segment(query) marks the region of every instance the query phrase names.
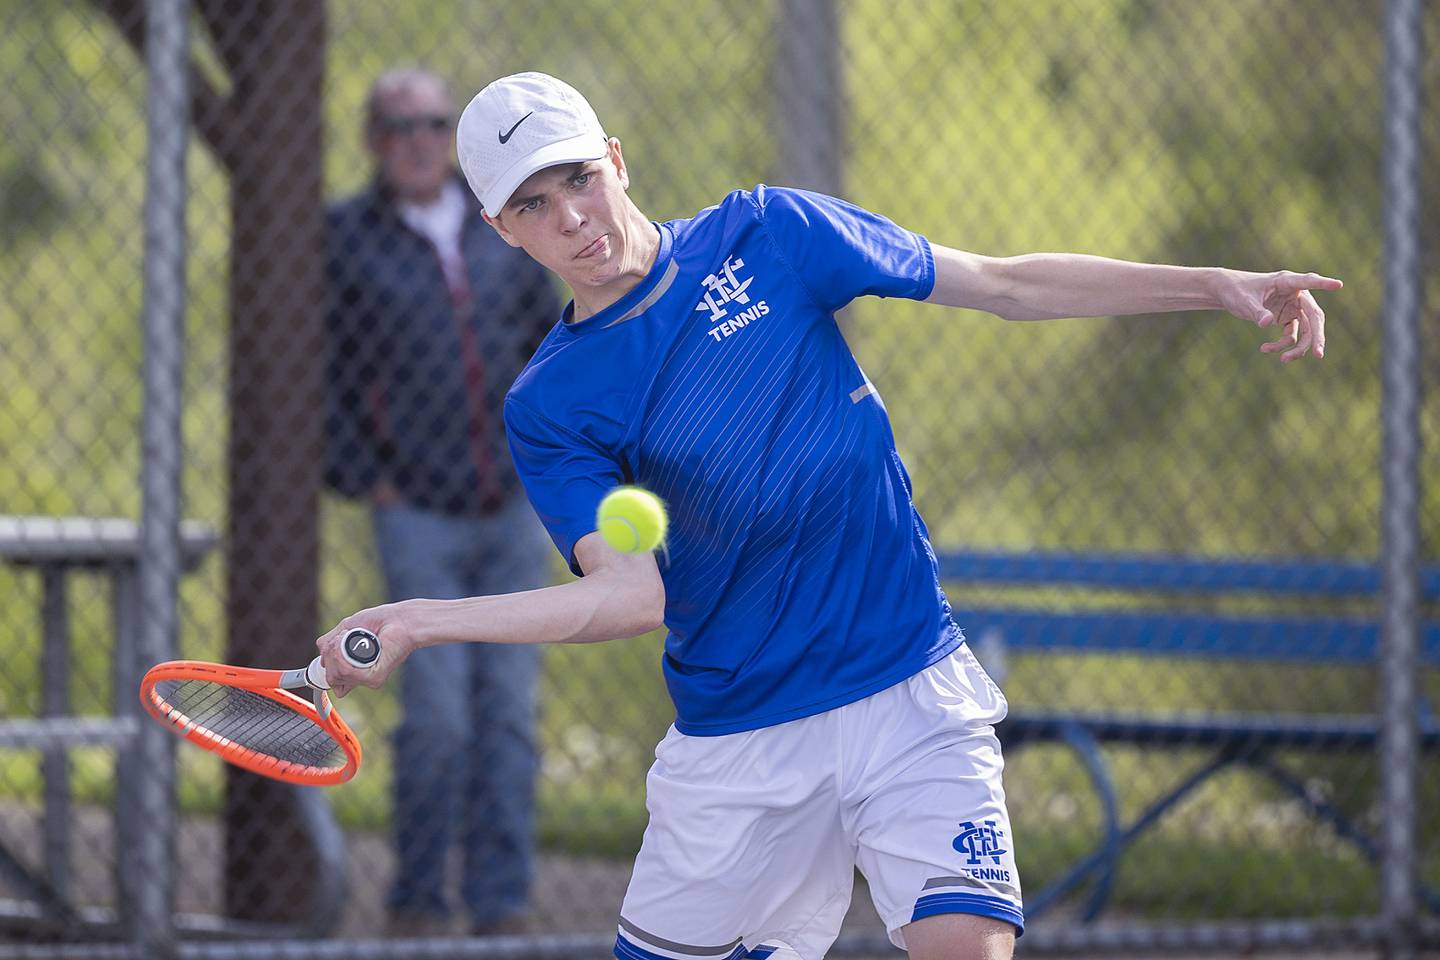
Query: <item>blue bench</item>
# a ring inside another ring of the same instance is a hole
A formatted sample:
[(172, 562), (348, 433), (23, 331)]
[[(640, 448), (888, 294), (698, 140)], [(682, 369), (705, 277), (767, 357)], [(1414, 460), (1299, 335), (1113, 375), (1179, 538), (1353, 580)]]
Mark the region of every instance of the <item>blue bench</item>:
[[(996, 673), (1011, 654), (1088, 654), (1321, 665), (1377, 666), (1380, 628), (1373, 604), (1380, 594), (1379, 570), (1371, 564), (1333, 560), (1217, 560), (1171, 556), (974, 553), (940, 554), (940, 569), (960, 623), (980, 659)], [(1266, 776), (1299, 799), (1307, 811), (1377, 861), (1377, 845), (1342, 812), (1307, 790), (1302, 780), (1275, 762), (1275, 750), (1323, 753), (1376, 751), (1380, 732), (1378, 716), (1349, 713), (1285, 713), (1146, 712), (1122, 708), (1052, 709), (1029, 703), (1016, 705), (996, 730), (1008, 754), (1030, 743), (1064, 744), (1075, 752), (1095, 789), (1103, 812), (1100, 843), (1041, 891), (1026, 896), (1027, 916), (1036, 918), (1089, 880), (1095, 881), (1079, 915), (1087, 923), (1105, 908), (1122, 852), (1183, 799), (1217, 773), (1237, 763)], [(1207, 749), (1211, 758), (1148, 804), (1129, 825), (1121, 824), (1116, 787), (1100, 745)], [(1066, 611), (1028, 598), (1023, 588), (1102, 593), (1110, 605)], [(1258, 597), (1283, 612), (1232, 614), (1196, 609), (1223, 596)], [(1421, 660), (1426, 667), (1440, 666), (1440, 624), (1431, 617), (1421, 622)], [(1423, 702), (1419, 720), (1421, 751), (1440, 751), (1440, 720)], [(1421, 606), (1440, 602), (1440, 566), (1427, 566), (1421, 573)], [(993, 588), (1022, 588), (1020, 601), (969, 603), (967, 594), (1002, 592)], [(1422, 892), (1431, 911), (1440, 912), (1440, 893)], [(1372, 601), (1365, 612), (1334, 611), (1362, 600)], [(1167, 598), (1158, 608), (1152, 600), (1158, 594)]]

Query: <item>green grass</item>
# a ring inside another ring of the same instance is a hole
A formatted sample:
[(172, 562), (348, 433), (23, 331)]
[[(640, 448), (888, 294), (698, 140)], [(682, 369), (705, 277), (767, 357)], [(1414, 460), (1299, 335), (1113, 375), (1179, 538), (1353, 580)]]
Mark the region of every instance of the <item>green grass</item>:
[[(1297, 847), (1264, 850), (1238, 840), (1200, 845), (1169, 830), (1139, 844), (1123, 858), (1106, 910), (1140, 918), (1195, 919), (1327, 916), (1331, 917), (1372, 915), (1379, 909), (1375, 867), (1354, 856)], [(1023, 835), (1019, 866), (1026, 892), (1032, 896), (1073, 861), (1080, 836), (1058, 828), (1032, 829)], [(1069, 907), (1084, 903), (1091, 888), (1087, 883), (1066, 903)]]

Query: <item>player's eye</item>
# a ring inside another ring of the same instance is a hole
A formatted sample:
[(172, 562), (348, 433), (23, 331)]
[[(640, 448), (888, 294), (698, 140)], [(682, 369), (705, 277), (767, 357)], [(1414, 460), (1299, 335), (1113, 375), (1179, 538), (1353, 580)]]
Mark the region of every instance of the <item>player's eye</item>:
[(539, 209), (540, 206), (543, 201), (539, 198), (532, 198), (525, 203), (520, 209), (521, 213), (530, 212), (534, 212)]
[(589, 184), (595, 174), (588, 172), (578, 174), (572, 178), (572, 184), (576, 187), (583, 187)]

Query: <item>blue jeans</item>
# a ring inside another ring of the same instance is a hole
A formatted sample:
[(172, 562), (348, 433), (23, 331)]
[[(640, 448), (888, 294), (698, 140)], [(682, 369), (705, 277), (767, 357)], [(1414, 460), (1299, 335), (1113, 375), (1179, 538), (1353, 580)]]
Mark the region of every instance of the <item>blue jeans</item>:
[[(390, 908), (442, 916), (450, 912), (445, 887), (447, 853), (457, 840), (462, 852), (461, 897), (475, 924), (494, 923), (526, 908), (533, 861), (533, 807), (537, 760), (535, 721), (539, 649), (529, 645), (449, 644), (414, 651), (401, 668), (402, 720), (395, 733), (394, 826), (398, 870), (389, 900)], [(548, 585), (553, 547), (523, 496), (485, 517), (455, 517), (400, 504), (375, 509), (376, 545), (391, 599), (450, 599), (534, 589)]]

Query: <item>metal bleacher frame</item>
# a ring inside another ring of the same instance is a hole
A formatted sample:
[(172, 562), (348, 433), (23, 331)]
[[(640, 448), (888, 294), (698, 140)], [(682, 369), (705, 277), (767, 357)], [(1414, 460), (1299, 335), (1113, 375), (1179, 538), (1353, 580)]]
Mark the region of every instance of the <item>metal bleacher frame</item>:
[[(955, 552), (939, 555), (941, 579), (954, 587), (955, 616), (980, 660), (1001, 682), (1009, 654), (1063, 653), (1313, 664), (1377, 665), (1380, 646), (1379, 614), (1308, 613), (1292, 602), (1286, 612), (1260, 616), (1184, 610), (1185, 598), (1231, 595), (1308, 600), (1378, 599), (1382, 585), (1375, 564), (1334, 559), (1232, 560), (1177, 556)], [(1242, 765), (1271, 779), (1372, 861), (1379, 861), (1378, 844), (1340, 810), (1316, 796), (1272, 757), (1276, 751), (1372, 752), (1378, 749), (1381, 723), (1377, 715), (1320, 713), (1211, 713), (1159, 714), (1110, 710), (1054, 710), (1022, 704), (996, 730), (1008, 753), (1033, 742), (1067, 745), (1082, 763), (1100, 801), (1103, 820), (1100, 843), (1041, 891), (1026, 896), (1026, 917), (1038, 918), (1089, 880), (1094, 882), (1078, 913), (1085, 924), (1095, 920), (1106, 907), (1122, 852), (1204, 782), (1231, 765)], [(1213, 750), (1211, 758), (1153, 800), (1128, 825), (1121, 823), (1118, 792), (1100, 745), (1167, 748), (1198, 747)], [(968, 605), (963, 600), (966, 587), (1079, 588), (1121, 595), (1174, 597), (1161, 610), (1119, 605), (1068, 611), (1026, 602)], [(1440, 667), (1440, 621), (1422, 616), (1419, 659), (1425, 667)], [(1440, 720), (1422, 698), (1418, 720), (1421, 753), (1440, 750)], [(1440, 565), (1421, 569), (1421, 605), (1440, 603)], [(1428, 910), (1440, 914), (1440, 891), (1421, 889)]]
[[(29, 867), (0, 841), (0, 879), (24, 899), (0, 901), (0, 925), (105, 939), (123, 934), (128, 899), (143, 881), (132, 875), (139, 831), (166, 828), (139, 814), (137, 768), (130, 755), (144, 716), (137, 694), (144, 665), (138, 662), (140, 533), (135, 521), (113, 518), (26, 516), (0, 516), (0, 564), (39, 575), (41, 586), (40, 717), (0, 718), (0, 750), (40, 750), (43, 799), (43, 873)], [(77, 906), (70, 897), (72, 798), (68, 751), (80, 746), (104, 746), (116, 751), (114, 822), (116, 908)], [(111, 586), (113, 715), (73, 717), (69, 689), (72, 643), (66, 588), (69, 575), (88, 572), (108, 576)], [(326, 800), (318, 791), (296, 787), (301, 825), (313, 839), (321, 870), (338, 880), (322, 887), (303, 930), (292, 927), (275, 928), (208, 916), (176, 915), (176, 929), (194, 936), (324, 934), (337, 924), (345, 889), (345, 847)], [(183, 573), (192, 572), (219, 543), (213, 527), (188, 521), (181, 526), (180, 563)]]

